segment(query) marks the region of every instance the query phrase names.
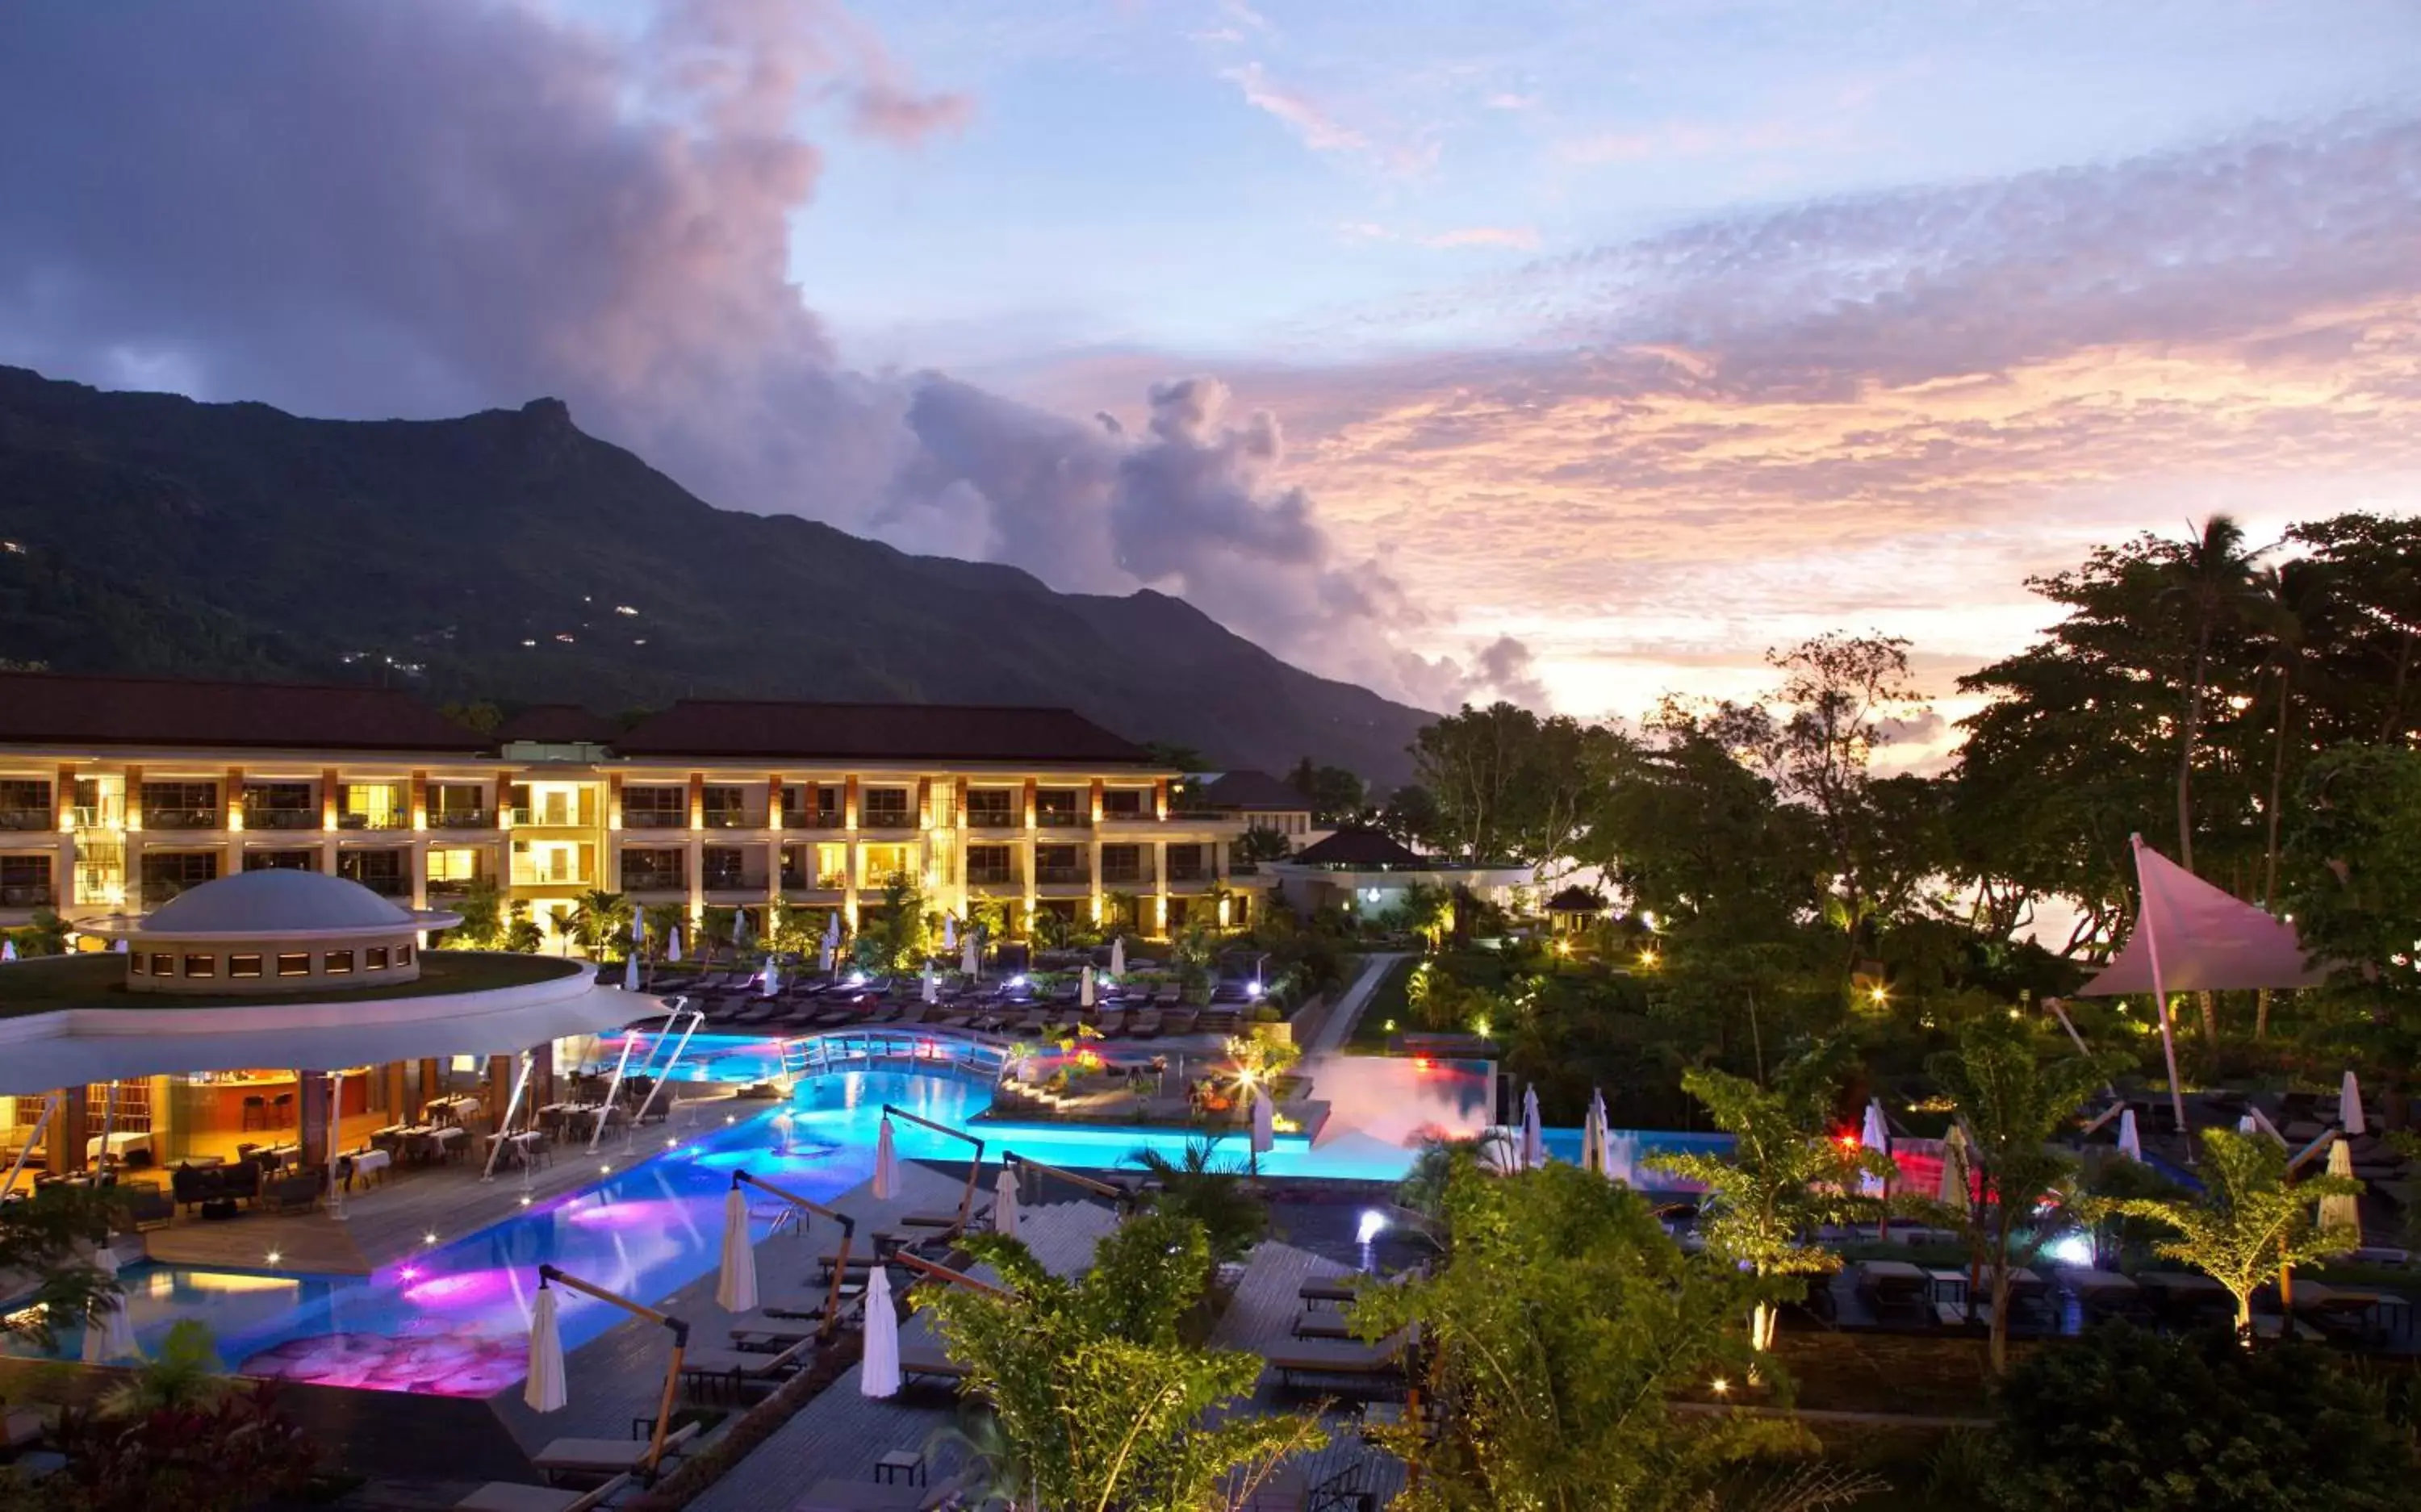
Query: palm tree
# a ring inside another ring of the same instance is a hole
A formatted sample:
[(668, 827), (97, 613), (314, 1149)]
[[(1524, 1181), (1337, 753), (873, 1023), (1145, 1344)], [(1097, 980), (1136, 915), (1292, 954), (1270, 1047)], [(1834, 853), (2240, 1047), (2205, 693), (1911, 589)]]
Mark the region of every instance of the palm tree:
[(2162, 602), (2183, 608), (2193, 642), (2194, 656), (2181, 730), (2177, 797), (2180, 865), (2194, 870), (2191, 777), (2206, 699), (2211, 641), (2218, 629), (2258, 604), (2254, 560), (2260, 553), (2246, 550), (2243, 530), (2231, 515), (2210, 515), (2195, 538), (2182, 545), (2163, 569)]
[[(2047, 1064), (2038, 1059), (2026, 1028), (1991, 1015), (1970, 1022), (1956, 1051), (1929, 1058), (1929, 1072), (1955, 1104), (1965, 1129), (1972, 1169), (1981, 1180), (1985, 1205), (1965, 1221), (1973, 1268), (1991, 1263), (1989, 1362), (1994, 1376), (2006, 1370), (2009, 1302), (2013, 1269), (2029, 1261), (2054, 1230), (2038, 1219), (2042, 1200), (2069, 1184), (2073, 1162), (2050, 1146), (2053, 1136), (2103, 1080), (2103, 1070), (2089, 1060), (2072, 1056)], [(1977, 1289), (1970, 1280), (1971, 1311)]]
[[(2320, 569), (2308, 560), (2296, 560), (2264, 570), (2258, 575), (2260, 622), (2272, 644), (2267, 662), (2279, 678), (2269, 787), (2265, 808), (2266, 832), (2262, 901), (2265, 908), (2275, 912), (2283, 801), (2289, 732), (2294, 708), (2295, 678), (2306, 643), (2325, 612), (2330, 585)], [(2271, 998), (2270, 989), (2261, 989), (2257, 997), (2256, 1038), (2265, 1037)]]
[[(1727, 1154), (1662, 1154), (1646, 1161), (1650, 1168), (1706, 1186), (1699, 1225), (1710, 1254), (1765, 1278), (1822, 1275), (1839, 1267), (1838, 1255), (1806, 1239), (1817, 1226), (1880, 1215), (1881, 1200), (1860, 1195), (1862, 1181), (1888, 1178), (1888, 1157), (1830, 1137), (1824, 1126), (1832, 1087), (1833, 1053), (1822, 1050), (1786, 1068), (1775, 1090), (1707, 1067), (1684, 1071), (1683, 1088), (1707, 1107), (1713, 1125), (1735, 1137)], [(1771, 1348), (1779, 1314), (1772, 1298), (1761, 1295), (1752, 1307), (1750, 1347), (1761, 1351)]]
[(627, 940), (633, 907), (627, 896), (597, 888), (582, 895), (571, 911), (568, 922), (571, 935), (585, 956), (593, 960), (605, 960), (615, 945)]
[(1160, 1184), (1150, 1203), (1155, 1211), (1194, 1220), (1206, 1232), (1211, 1267), (1242, 1259), (1269, 1231), (1268, 1205), (1247, 1180), (1245, 1171), (1232, 1161), (1220, 1160), (1210, 1139), (1190, 1139), (1180, 1160), (1173, 1161), (1157, 1150), (1146, 1147), (1130, 1156), (1130, 1162)]
[(2225, 1286), (2235, 1301), (2237, 1328), (2241, 1340), (2251, 1341), (2253, 1293), (2273, 1277), (2286, 1278), (2294, 1265), (2358, 1246), (2360, 1232), (2320, 1226), (2313, 1211), (2320, 1197), (2358, 1195), (2363, 1183), (2351, 1177), (2314, 1175), (2289, 1185), (2285, 1149), (2265, 1136), (2212, 1128), (2200, 1130), (2206, 1159), (2199, 1173), (2206, 1186), (2204, 1194), (2109, 1199), (2102, 1206), (2110, 1212), (2150, 1220), (2176, 1231), (2179, 1238), (2156, 1244), (2156, 1254), (2195, 1268)]
[(156, 1411), (209, 1407), (231, 1390), (235, 1382), (225, 1374), (210, 1328), (196, 1319), (187, 1318), (174, 1322), (156, 1353), (106, 1395), (99, 1407), (102, 1416), (121, 1420), (142, 1419)]

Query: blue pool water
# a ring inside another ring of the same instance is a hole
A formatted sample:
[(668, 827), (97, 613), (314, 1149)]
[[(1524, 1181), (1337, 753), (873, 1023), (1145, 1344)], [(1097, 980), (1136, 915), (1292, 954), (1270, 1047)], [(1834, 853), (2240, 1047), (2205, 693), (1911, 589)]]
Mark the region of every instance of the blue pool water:
[[(991, 1104), (991, 1087), (973, 1079), (930, 1071), (859, 1069), (801, 1082), (789, 1101), (700, 1129), (680, 1128), (662, 1136), (673, 1146), (601, 1152), (597, 1181), (470, 1234), (439, 1233), (420, 1254), (364, 1278), (282, 1274), (266, 1259), (257, 1272), (145, 1265), (122, 1278), (138, 1343), (152, 1351), (177, 1318), (196, 1317), (209, 1324), (227, 1364), (249, 1373), (359, 1388), (482, 1395), (510, 1388), (525, 1373), (524, 1338), (538, 1265), (547, 1262), (639, 1301), (658, 1302), (710, 1272), (717, 1263), (724, 1202), (733, 1170), (743, 1168), (814, 1199), (828, 1199), (870, 1179), (881, 1108), (888, 1102), (949, 1127), (963, 1127)], [(1093, 1170), (1125, 1165), (1145, 1146), (1177, 1157), (1189, 1141), (1183, 1132), (986, 1123), (974, 1127), (991, 1161), (1008, 1150), (1049, 1164)], [(1315, 1149), (1304, 1136), (1283, 1134), (1258, 1165), (1268, 1176), (1386, 1181), (1401, 1177), (1413, 1155), (1402, 1142), (1353, 1129), (1330, 1132)], [(560, 1324), (568, 1349), (591, 1340), (628, 1316), (577, 1293), (560, 1298)], [(899, 1120), (894, 1135), (901, 1158), (963, 1161), (973, 1151), (965, 1143)], [(747, 1058), (777, 1055), (761, 1041), (731, 1041), (704, 1057), (731, 1080), (762, 1080), (769, 1074)], [(768, 1263), (806, 1265), (836, 1236), (821, 1230), (804, 1245), (787, 1240)], [(1640, 1151), (1721, 1146), (1720, 1135), (1640, 1134)], [(1548, 1130), (1547, 1145), (1556, 1158), (1578, 1161), (1579, 1130)], [(781, 1205), (763, 1198), (751, 1212), (756, 1237), (763, 1239)], [(1449, 1075), (1438, 1096), (1453, 1106), (1473, 1094)], [(1250, 1155), (1242, 1136), (1222, 1142), (1239, 1165)], [(58, 1341), (61, 1354), (74, 1358), (81, 1341), (71, 1329)]]

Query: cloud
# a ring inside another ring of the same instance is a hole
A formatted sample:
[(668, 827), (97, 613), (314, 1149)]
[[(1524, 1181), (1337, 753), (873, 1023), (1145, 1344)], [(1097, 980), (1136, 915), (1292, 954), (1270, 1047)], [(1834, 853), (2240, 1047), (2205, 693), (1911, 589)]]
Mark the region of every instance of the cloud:
[(1491, 247), (1536, 250), (1540, 240), (1535, 228), (1521, 227), (1474, 226), (1454, 229), (1427, 236), (1421, 239), (1424, 245), (1435, 248)]
[(1280, 427), (1265, 413), (1230, 420), (1217, 382), (1182, 379), (1152, 389), (1142, 432), (1063, 419), (934, 375), (913, 380), (847, 371), (789, 273), (791, 220), (811, 203), (821, 167), (813, 123), (913, 146), (968, 118), (964, 96), (920, 87), (866, 26), (830, 0), (686, 0), (648, 10), (635, 36), (521, 3), (422, 8), (232, 0), (221, 6), (150, 5), (139, 18), (65, 7), (0, 10), (0, 137), (46, 147), (0, 156), (0, 358), (110, 385), (166, 382), (204, 398), (258, 398), (306, 413), (348, 417), (435, 416), (558, 395), (585, 429), (634, 448), (714, 504), (813, 516), (909, 545), (1011, 561), (1061, 588), (1113, 593), (1164, 586), (1280, 653), (1395, 691), (1392, 633), (1415, 620), (1375, 562), (1340, 551), (1303, 491), (1279, 484)]
[(1259, 61), (1223, 70), (1220, 76), (1237, 85), (1246, 102), (1284, 122), (1311, 150), (1327, 153), (1361, 151), (1370, 146), (1367, 135), (1337, 119), (1328, 110), (1300, 91), (1281, 86), (1270, 78)]
[(1537, 94), (1524, 94), (1510, 92), (1500, 92), (1489, 96), (1484, 102), (1486, 108), (1498, 111), (1515, 112), (1525, 111), (1536, 107), (1539, 98)]

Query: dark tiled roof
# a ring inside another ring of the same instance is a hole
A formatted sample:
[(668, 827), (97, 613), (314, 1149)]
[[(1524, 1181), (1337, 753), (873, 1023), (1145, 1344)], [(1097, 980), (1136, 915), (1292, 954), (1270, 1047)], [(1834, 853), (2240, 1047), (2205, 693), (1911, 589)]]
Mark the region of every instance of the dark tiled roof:
[(1609, 906), (1607, 896), (1595, 890), (1575, 884), (1563, 888), (1546, 901), (1545, 910), (1552, 912), (1603, 913)]
[(1247, 812), (1308, 812), (1312, 807), (1311, 800), (1289, 785), (1262, 772), (1248, 770), (1226, 772), (1201, 789), (1196, 803), (1202, 807)]
[(1158, 768), (1148, 753), (1066, 709), (974, 706), (822, 704), (760, 701), (683, 700), (644, 721), (610, 743), (621, 755), (1056, 763)]
[(612, 744), (620, 732), (614, 721), (579, 707), (577, 705), (538, 705), (504, 719), (494, 734), (497, 740), (556, 744), (586, 743)]
[(207, 747), (383, 750), (474, 753), (488, 745), (486, 738), (447, 719), (405, 692), (375, 688), (0, 673), (0, 743), (69, 745), (175, 745)]
[(1290, 865), (1410, 868), (1425, 865), (1422, 858), (1382, 832), (1374, 830), (1344, 829), (1288, 858)]

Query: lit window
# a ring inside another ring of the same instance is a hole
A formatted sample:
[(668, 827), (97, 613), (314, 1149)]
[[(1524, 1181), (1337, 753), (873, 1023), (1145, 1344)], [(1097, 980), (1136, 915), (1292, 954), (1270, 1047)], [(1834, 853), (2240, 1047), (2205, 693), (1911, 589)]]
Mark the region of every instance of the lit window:
[(364, 952), (364, 971), (385, 970), (388, 963), (388, 951), (386, 947), (367, 947)]
[(229, 976), (235, 978), (259, 978), (263, 974), (263, 958), (257, 954), (231, 955), (228, 959)]
[(354, 970), (354, 952), (349, 951), (328, 951), (323, 954), (322, 972), (328, 974), (350, 974)]
[(183, 974), (189, 978), (209, 978), (215, 975), (216, 958), (204, 954), (187, 954), (183, 959)]
[(414, 946), (407, 943), (396, 946), (394, 950), (394, 964), (399, 968), (412, 965)]
[(175, 961), (173, 956), (163, 953), (154, 953), (150, 955), (150, 974), (162, 976), (173, 976), (175, 973)]
[(428, 880), (431, 882), (469, 882), (478, 879), (478, 851), (469, 849), (430, 850), (428, 856)]
[(136, 974), (148, 974), (148, 953), (135, 953), (131, 956), (130, 964), (132, 972)]
[(276, 958), (276, 971), (279, 977), (310, 975), (311, 959), (307, 953), (283, 953)]

